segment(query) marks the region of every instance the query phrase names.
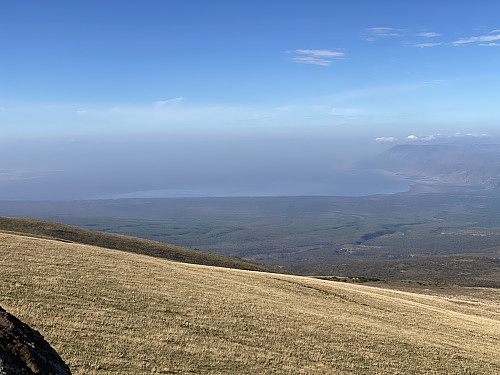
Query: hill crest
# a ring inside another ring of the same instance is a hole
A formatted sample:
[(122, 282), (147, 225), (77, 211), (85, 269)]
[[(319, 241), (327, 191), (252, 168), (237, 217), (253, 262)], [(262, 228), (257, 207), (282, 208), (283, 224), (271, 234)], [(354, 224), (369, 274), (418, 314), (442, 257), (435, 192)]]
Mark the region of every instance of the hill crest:
[(34, 237), (50, 239), (65, 242), (71, 242), (151, 256), (180, 262), (229, 268), (267, 272), (277, 272), (276, 269), (263, 265), (238, 258), (200, 251), (162, 242), (110, 233), (100, 232), (59, 223), (35, 219), (23, 218), (0, 217), (0, 231)]

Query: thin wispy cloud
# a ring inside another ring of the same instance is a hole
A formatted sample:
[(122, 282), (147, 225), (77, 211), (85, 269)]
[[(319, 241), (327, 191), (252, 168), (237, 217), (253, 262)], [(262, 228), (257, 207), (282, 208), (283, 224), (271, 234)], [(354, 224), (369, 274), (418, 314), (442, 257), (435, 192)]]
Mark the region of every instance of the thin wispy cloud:
[(317, 65), (320, 66), (329, 66), (333, 63), (333, 59), (337, 59), (345, 57), (345, 52), (319, 49), (298, 49), (291, 52), (295, 54), (290, 60), (297, 63)]
[(432, 134), (428, 135), (422, 135), (418, 136), (414, 135), (410, 135), (406, 137), (406, 140), (413, 141), (418, 141), (427, 142), (435, 140), (438, 138), (449, 138), (449, 136), (445, 136), (441, 134)]
[(156, 101), (155, 104), (157, 106), (163, 106), (171, 104), (180, 102), (184, 100), (184, 97), (179, 97), (171, 99)]
[[(404, 43), (405, 45), (423, 49), (426, 48), (448, 45), (458, 46), (468, 44), (473, 44), (478, 46), (491, 47), (496, 47), (500, 46), (500, 29), (490, 31), (488, 34), (478, 36), (468, 37), (464, 37), (454, 41), (449, 41), (445, 42), (441, 41), (429, 42), (421, 40), (419, 41), (408, 41)], [(410, 34), (403, 29), (399, 29), (388, 27), (373, 27), (365, 29), (366, 35), (364, 40), (371, 41), (375, 41), (382, 38), (393, 37), (400, 37), (412, 35), (415, 36), (428, 39), (442, 36), (442, 34), (435, 32), (422, 32)]]
[(393, 142), (397, 141), (397, 138), (393, 137), (377, 137), (376, 139), (375, 137), (375, 142), (379, 143), (386, 142)]
[(473, 137), (477, 138), (488, 137), (490, 136), (488, 134), (480, 133), (468, 133), (464, 134), (460, 133), (455, 133), (454, 136), (457, 137)]
[(422, 37), (423, 38), (427, 39), (434, 38), (441, 36), (441, 34), (434, 32), (419, 32), (421, 33), (411, 34), (420, 38), (418, 41), (404, 43), (409, 46), (420, 48), (426, 48), (440, 46), (446, 44), (443, 42), (437, 42), (439, 41), (433, 42), (423, 41)]
[(366, 28), (366, 33), (368, 34), (365, 38), (365, 40), (370, 41), (374, 41), (380, 38), (395, 37), (402, 35), (400, 34), (404, 31), (403, 29), (399, 29), (388, 27), (374, 27), (370, 28)]
[(425, 48), (439, 46), (444, 44), (441, 42), (436, 42), (434, 43), (421, 43), (411, 44), (412, 46), (420, 48)]
[(328, 58), (337, 57), (344, 57), (345, 53), (337, 51), (325, 50), (319, 50), (303, 49), (302, 49), (295, 50), (296, 53), (318, 57)]
[(460, 40), (458, 40), (451, 43), (455, 46), (460, 46), (458, 45), (473, 43), (484, 44), (484, 42), (496, 42), (494, 41), (500, 40), (500, 34), (496, 34), (494, 35), (484, 35), (458, 39)]
[(422, 33), (418, 33), (417, 36), (428, 38), (431, 38), (441, 36), (441, 34), (433, 32), (420, 32)]
[(333, 61), (321, 58), (314, 57), (310, 56), (295, 56), (291, 58), (291, 61), (298, 63), (315, 65), (322, 66), (329, 66), (331, 65)]
[(382, 143), (384, 142), (391, 143), (420, 142), (425, 142), (438, 141), (443, 139), (460, 138), (468, 138), (470, 137), (475, 138), (479, 138), (488, 137), (488, 135), (483, 133), (455, 133), (452, 135), (441, 134), (439, 133), (437, 134), (422, 135), (416, 136), (418, 135), (413, 134), (399, 138), (392, 136), (383, 136), (375, 138), (374, 141), (378, 143)]

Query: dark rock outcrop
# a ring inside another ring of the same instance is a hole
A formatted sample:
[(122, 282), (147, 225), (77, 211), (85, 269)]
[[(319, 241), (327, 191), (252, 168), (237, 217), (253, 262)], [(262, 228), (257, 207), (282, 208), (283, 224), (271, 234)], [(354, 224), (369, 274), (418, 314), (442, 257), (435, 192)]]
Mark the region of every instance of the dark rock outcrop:
[(42, 335), (10, 314), (0, 307), (0, 375), (24, 375), (33, 374), (56, 375), (64, 375), (71, 374), (70, 370), (57, 353), (45, 340)]

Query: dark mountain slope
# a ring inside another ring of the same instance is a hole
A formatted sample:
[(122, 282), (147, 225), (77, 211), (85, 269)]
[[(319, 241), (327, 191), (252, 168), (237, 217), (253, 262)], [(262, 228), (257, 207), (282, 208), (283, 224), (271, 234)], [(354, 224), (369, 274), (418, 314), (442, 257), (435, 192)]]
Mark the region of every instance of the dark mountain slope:
[(166, 243), (109, 233), (104, 233), (63, 224), (35, 219), (0, 217), (0, 231), (9, 232), (31, 236), (54, 239), (67, 242), (79, 243), (140, 254), (182, 262), (188, 263), (267, 272), (276, 272), (275, 269), (262, 265), (237, 258), (204, 252)]

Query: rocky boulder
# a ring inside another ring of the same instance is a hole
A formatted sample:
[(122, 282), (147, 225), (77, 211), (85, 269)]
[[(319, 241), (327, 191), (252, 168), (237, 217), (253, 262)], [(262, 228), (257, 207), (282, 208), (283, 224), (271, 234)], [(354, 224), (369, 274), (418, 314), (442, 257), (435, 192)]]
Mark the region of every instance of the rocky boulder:
[(0, 307), (0, 375), (24, 375), (33, 374), (56, 375), (64, 375), (71, 374), (70, 370), (57, 353), (45, 340), (42, 335), (10, 314)]

